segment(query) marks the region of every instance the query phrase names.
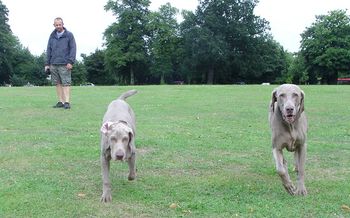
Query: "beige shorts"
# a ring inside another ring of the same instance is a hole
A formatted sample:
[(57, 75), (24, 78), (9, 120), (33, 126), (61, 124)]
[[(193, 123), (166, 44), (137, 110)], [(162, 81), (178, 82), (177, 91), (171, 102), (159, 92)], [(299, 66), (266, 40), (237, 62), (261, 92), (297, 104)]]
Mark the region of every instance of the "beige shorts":
[(66, 65), (50, 65), (51, 77), (51, 81), (53, 85), (62, 84), (62, 86), (70, 86), (71, 84), (71, 70), (66, 69)]

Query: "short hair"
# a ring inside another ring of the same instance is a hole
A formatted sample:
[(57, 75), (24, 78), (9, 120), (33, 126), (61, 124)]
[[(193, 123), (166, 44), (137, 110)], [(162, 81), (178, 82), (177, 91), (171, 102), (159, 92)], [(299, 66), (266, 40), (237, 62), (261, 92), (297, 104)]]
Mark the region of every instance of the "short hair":
[(59, 20), (63, 23), (62, 24), (64, 23), (62, 18), (60, 17), (56, 17), (54, 20), (54, 21)]

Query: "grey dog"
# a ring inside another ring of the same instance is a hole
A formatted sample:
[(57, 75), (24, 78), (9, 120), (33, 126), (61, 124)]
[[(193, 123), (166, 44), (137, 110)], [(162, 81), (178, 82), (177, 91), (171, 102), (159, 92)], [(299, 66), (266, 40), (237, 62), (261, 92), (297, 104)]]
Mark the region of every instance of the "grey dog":
[(136, 155), (135, 138), (136, 128), (135, 115), (131, 107), (126, 103), (125, 99), (137, 93), (137, 90), (130, 90), (120, 95), (121, 96), (116, 99), (110, 103), (104, 116), (101, 128), (101, 165), (103, 185), (103, 193), (101, 197), (101, 202), (109, 202), (112, 200), (110, 179), (109, 180), (110, 160), (128, 161), (129, 173), (128, 180), (134, 180), (136, 176), (136, 168), (135, 161)]
[[(284, 187), (289, 194), (294, 195), (307, 195), (307, 191), (304, 184), (305, 164), (307, 144), (306, 145), (307, 131), (307, 119), (304, 110), (304, 102), (305, 94), (297, 85), (289, 84), (283, 84), (272, 91), (272, 99), (270, 103), (269, 116), (269, 120), (272, 133), (272, 150), (277, 172), (281, 179)], [(288, 173), (287, 162), (283, 155), (283, 149), (287, 149), (289, 151), (294, 153), (295, 168), (297, 173), (297, 187), (294, 186)]]

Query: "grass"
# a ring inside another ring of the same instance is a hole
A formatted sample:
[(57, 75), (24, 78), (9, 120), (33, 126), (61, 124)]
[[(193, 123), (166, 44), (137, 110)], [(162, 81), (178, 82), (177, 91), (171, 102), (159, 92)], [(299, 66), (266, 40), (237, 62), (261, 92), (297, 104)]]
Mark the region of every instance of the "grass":
[[(72, 109), (68, 111), (51, 107), (56, 101), (54, 87), (14, 88), (0, 87), (0, 217), (350, 217), (350, 191), (350, 112), (350, 86), (301, 86), (306, 94), (306, 111), (309, 119), (308, 152), (306, 170), (306, 184), (309, 193), (307, 197), (291, 196), (285, 192), (275, 171), (271, 152), (270, 135), (267, 119), (267, 109), (273, 86), (188, 86), (72, 87)], [(137, 181), (127, 181), (127, 164), (111, 163), (112, 203), (104, 204), (99, 202), (102, 191), (99, 155), (99, 130), (102, 118), (108, 104), (122, 92), (135, 87), (140, 92), (127, 100), (137, 115), (137, 129), (136, 144), (138, 151), (137, 166), (138, 170)], [(292, 154), (286, 153), (288, 160), (292, 163)]]

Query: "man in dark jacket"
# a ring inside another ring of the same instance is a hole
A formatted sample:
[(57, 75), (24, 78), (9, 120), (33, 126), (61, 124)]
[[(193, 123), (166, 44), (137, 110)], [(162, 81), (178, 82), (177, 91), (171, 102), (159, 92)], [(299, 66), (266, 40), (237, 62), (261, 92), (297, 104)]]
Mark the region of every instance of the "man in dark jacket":
[(51, 34), (49, 38), (46, 53), (45, 71), (51, 71), (51, 76), (52, 84), (56, 85), (56, 89), (58, 101), (54, 108), (59, 108), (70, 109), (70, 95), (71, 75), (71, 71), (76, 58), (76, 45), (75, 40), (73, 34), (66, 29), (63, 25), (64, 25), (62, 18), (54, 18), (54, 24), (55, 30)]

